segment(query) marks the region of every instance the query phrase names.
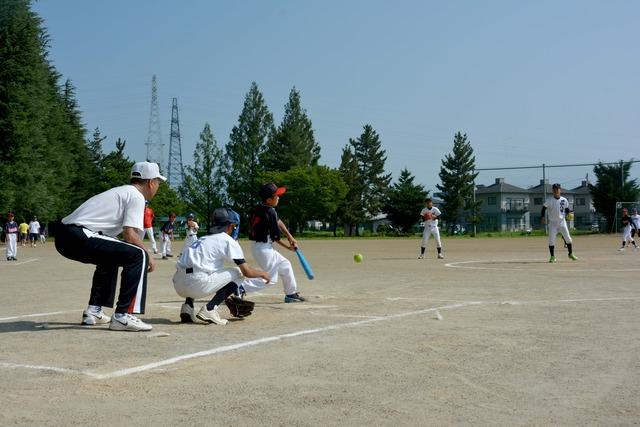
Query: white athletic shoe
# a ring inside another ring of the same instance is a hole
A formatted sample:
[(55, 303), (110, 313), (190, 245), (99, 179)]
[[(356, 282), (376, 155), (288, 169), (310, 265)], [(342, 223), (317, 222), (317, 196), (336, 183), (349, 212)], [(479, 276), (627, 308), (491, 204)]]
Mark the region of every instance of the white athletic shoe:
[(424, 254), (420, 254), (418, 257), (418, 259), (424, 259)]
[(190, 307), (188, 304), (184, 303), (181, 307), (180, 312), (181, 323), (198, 323), (198, 320), (195, 314), (194, 308)]
[(126, 312), (123, 316), (118, 317), (114, 314), (111, 320), (110, 324), (109, 329), (119, 331), (148, 331), (152, 330), (152, 326), (145, 323), (133, 315)]
[(91, 326), (99, 324), (106, 324), (110, 322), (111, 318), (105, 314), (102, 310), (96, 313), (84, 309), (81, 325), (89, 325)]
[(201, 308), (197, 314), (196, 317), (201, 320), (207, 323), (214, 323), (218, 325), (226, 325), (229, 321), (221, 318), (218, 312), (218, 306), (214, 306), (213, 310), (208, 310), (205, 303)]
[(438, 259), (444, 259), (444, 255), (441, 253), (440, 252), (437, 256)]
[(618, 249), (619, 252), (623, 252), (626, 250), (624, 249), (626, 248), (622, 247)]

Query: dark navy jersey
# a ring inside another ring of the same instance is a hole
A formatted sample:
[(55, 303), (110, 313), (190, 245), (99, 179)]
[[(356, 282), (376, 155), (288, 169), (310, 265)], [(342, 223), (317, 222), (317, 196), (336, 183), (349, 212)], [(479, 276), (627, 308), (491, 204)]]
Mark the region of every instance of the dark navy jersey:
[(267, 206), (263, 204), (260, 204), (255, 206), (250, 218), (250, 225), (249, 236), (251, 240), (258, 242), (268, 242), (269, 238), (273, 241), (279, 241), (281, 237), (281, 232), (278, 223), (278, 216), (276, 210), (272, 207)]
[(624, 226), (631, 225), (632, 229), (636, 229), (636, 226), (634, 222), (629, 215), (623, 215), (621, 219), (623, 227)]
[(5, 229), (5, 233), (10, 234), (18, 234), (18, 224), (14, 221), (10, 221), (6, 223), (4, 229)]
[(161, 231), (166, 234), (172, 234), (174, 230), (174, 222), (168, 221), (164, 223), (161, 228)]

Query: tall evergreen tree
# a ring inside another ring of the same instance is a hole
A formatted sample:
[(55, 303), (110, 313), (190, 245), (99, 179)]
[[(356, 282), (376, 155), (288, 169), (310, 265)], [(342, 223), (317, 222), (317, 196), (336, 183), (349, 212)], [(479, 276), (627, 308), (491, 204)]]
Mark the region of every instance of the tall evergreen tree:
[(616, 215), (616, 203), (620, 202), (637, 201), (640, 196), (640, 188), (637, 183), (636, 179), (629, 180), (631, 166), (632, 162), (625, 162), (621, 161), (618, 165), (607, 165), (600, 163), (594, 167), (594, 171), (597, 181), (595, 185), (589, 183), (589, 187), (593, 200), (595, 210), (607, 219), (607, 229), (612, 231)]
[(0, 3), (0, 182), (4, 183), (0, 190), (0, 209), (14, 208), (19, 216), (26, 217), (36, 214), (47, 220), (65, 214), (70, 198), (66, 196), (74, 190), (73, 186), (76, 161), (74, 153), (83, 150), (83, 130), (75, 105), (67, 106), (66, 101), (74, 101), (71, 84), (66, 83), (63, 90), (58, 84), (59, 75), (47, 60), (48, 37), (42, 26), (42, 20), (28, 8), (30, 4), (27, 0), (6, 0)]
[(414, 224), (419, 221), (419, 213), (424, 205), (424, 201), (428, 194), (422, 185), (413, 184), (415, 177), (405, 168), (401, 172), (398, 182), (392, 185), (388, 192), (388, 196), (384, 210), (392, 224), (405, 232), (409, 232)]
[(361, 193), (360, 198), (364, 212), (366, 218), (370, 218), (380, 213), (383, 207), (389, 185), (391, 181), (391, 174), (385, 174), (386, 151), (381, 148), (381, 142), (379, 136), (371, 125), (365, 125), (362, 133), (360, 137), (356, 139), (350, 139), (350, 143), (353, 148), (354, 157), (358, 165), (359, 177), (361, 188)]
[(285, 107), (283, 120), (274, 137), (268, 143), (263, 156), (263, 165), (266, 170), (274, 170), (285, 171), (293, 167), (299, 166), (303, 167), (316, 166), (320, 157), (320, 146), (315, 140), (311, 121), (308, 117), (306, 111), (301, 105), (300, 93), (294, 86), (289, 95), (289, 99)]
[(104, 156), (102, 163), (102, 181), (98, 185), (98, 189), (97, 193), (107, 190), (111, 188), (124, 185), (129, 184), (131, 169), (135, 162), (130, 159), (123, 153), (126, 145), (126, 141), (118, 137), (115, 144), (115, 150)]
[(194, 165), (186, 167), (184, 180), (181, 189), (182, 195), (189, 209), (193, 210), (201, 219), (206, 226), (205, 231), (211, 227), (211, 215), (215, 209), (223, 205), (225, 198), (224, 179), (222, 173), (224, 165), (224, 153), (218, 146), (209, 124), (207, 123), (200, 135), (200, 140), (194, 151)]
[(453, 153), (446, 155), (442, 161), (442, 165), (439, 174), (442, 183), (436, 185), (443, 200), (443, 216), (447, 221), (451, 232), (456, 224), (466, 217), (476, 218), (479, 202), (473, 202), (474, 186), (475, 179), (478, 174), (475, 170), (475, 157), (470, 142), (465, 134), (457, 132), (454, 137)]
[[(362, 190), (362, 186), (359, 174), (358, 164), (350, 145), (347, 144), (343, 149), (339, 171), (347, 190), (346, 196), (340, 202), (337, 209), (337, 220), (333, 226), (337, 226), (337, 221), (341, 221), (345, 227), (345, 236), (353, 236), (356, 232), (357, 223), (364, 219), (364, 211), (361, 198)], [(336, 231), (334, 227), (334, 234), (336, 236)]]
[(245, 98), (243, 109), (239, 117), (237, 125), (233, 127), (230, 136), (230, 141), (226, 144), (225, 163), (225, 176), (229, 200), (231, 204), (240, 214), (242, 219), (243, 229), (246, 229), (249, 213), (257, 198), (257, 194), (261, 181), (260, 177), (264, 170), (264, 166), (260, 162), (268, 140), (273, 137), (275, 130), (273, 118), (257, 85), (254, 81)]

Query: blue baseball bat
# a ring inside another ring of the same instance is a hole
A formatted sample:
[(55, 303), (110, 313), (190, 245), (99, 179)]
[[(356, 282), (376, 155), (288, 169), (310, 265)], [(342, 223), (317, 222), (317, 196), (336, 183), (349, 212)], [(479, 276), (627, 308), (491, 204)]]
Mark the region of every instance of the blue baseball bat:
[(314, 275), (313, 271), (310, 265), (306, 259), (301, 249), (297, 248), (296, 249), (295, 251), (302, 266), (309, 280), (313, 280), (315, 276)]

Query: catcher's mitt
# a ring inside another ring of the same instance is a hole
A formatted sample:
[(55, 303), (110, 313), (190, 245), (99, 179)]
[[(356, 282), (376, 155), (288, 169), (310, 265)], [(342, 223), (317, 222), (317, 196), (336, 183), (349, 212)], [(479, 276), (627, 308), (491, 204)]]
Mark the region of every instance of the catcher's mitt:
[(241, 298), (234, 295), (232, 295), (225, 300), (225, 303), (233, 317), (242, 318), (251, 315), (255, 305), (255, 303)]

